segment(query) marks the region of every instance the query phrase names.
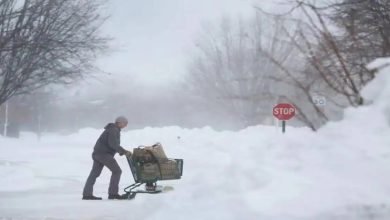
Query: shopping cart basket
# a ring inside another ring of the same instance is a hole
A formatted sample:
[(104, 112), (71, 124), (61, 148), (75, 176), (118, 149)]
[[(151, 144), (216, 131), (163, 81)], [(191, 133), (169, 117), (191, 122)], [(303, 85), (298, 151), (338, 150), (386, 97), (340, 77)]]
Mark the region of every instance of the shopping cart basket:
[[(163, 187), (157, 185), (157, 181), (166, 180), (171, 180), (180, 179), (183, 173), (183, 159), (167, 159), (153, 158), (153, 160), (147, 162), (130, 157), (126, 157), (131, 170), (135, 183), (125, 188), (124, 191), (128, 194), (128, 198), (131, 199), (135, 197), (137, 193), (158, 193), (163, 191)], [(142, 184), (146, 184), (145, 190), (138, 189)]]

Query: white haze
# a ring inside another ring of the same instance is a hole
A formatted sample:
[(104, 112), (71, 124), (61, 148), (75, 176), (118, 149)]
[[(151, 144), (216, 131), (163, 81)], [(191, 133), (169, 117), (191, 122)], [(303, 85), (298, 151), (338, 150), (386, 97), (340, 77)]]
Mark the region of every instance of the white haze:
[[(280, 9), (280, 5), (272, 5), (273, 1), (237, 0), (216, 0), (212, 1), (204, 0), (195, 1), (185, 0), (169, 0), (137, 1), (113, 0), (107, 2), (102, 9), (102, 13), (109, 16), (100, 33), (113, 39), (109, 42), (110, 50), (97, 58), (96, 63), (101, 72), (93, 72), (93, 76), (70, 86), (53, 86), (44, 89), (47, 94), (40, 91), (32, 97), (16, 97), (10, 100), (10, 123), (19, 124), (22, 131), (52, 131), (73, 132), (84, 127), (100, 128), (119, 115), (125, 115), (130, 119), (129, 128), (157, 127), (175, 125), (188, 128), (210, 126), (215, 129), (239, 129), (243, 127), (241, 121), (220, 106), (208, 103), (188, 90), (189, 85), (185, 81), (188, 62), (196, 40), (201, 33), (202, 26), (212, 23), (217, 24), (226, 16), (235, 19), (251, 17), (255, 12), (254, 5), (270, 10)], [(31, 109), (37, 109), (36, 112), (27, 111), (21, 112), (14, 110), (25, 109), (27, 105)], [(0, 109), (0, 123), (4, 122), (3, 109)], [(28, 121), (22, 120), (28, 116)]]
[[(109, 105), (117, 110), (105, 114), (97, 105), (96, 114), (101, 115), (97, 118), (84, 118), (92, 127), (98, 127), (119, 114), (123, 114), (133, 118), (138, 118), (139, 122), (133, 121), (133, 128), (141, 128), (147, 126), (177, 125), (187, 127), (199, 127), (210, 125), (217, 129), (232, 129), (239, 128), (239, 123), (232, 120), (220, 122), (222, 118), (229, 118), (228, 114), (218, 118), (221, 114), (218, 108), (208, 106), (199, 99), (186, 91), (187, 86), (184, 82), (187, 70), (186, 69), (190, 53), (202, 27), (207, 23), (218, 23), (225, 15), (235, 18), (252, 16), (255, 12), (254, 5), (271, 8), (270, 1), (220, 0), (210, 1), (206, 0), (194, 1), (187, 0), (153, 1), (137, 1), (115, 0), (109, 2), (103, 9), (104, 14), (110, 15), (103, 27), (102, 34), (112, 38), (109, 53), (101, 55), (96, 64), (105, 74), (97, 74), (92, 78), (66, 89), (58, 92), (61, 107), (71, 106), (73, 110), (82, 103), (95, 103), (105, 99), (109, 99)], [(159, 106), (155, 109), (147, 112), (148, 106)], [(119, 102), (126, 102), (126, 108)], [(112, 102), (113, 98), (121, 101)], [(111, 98), (104, 97), (110, 93)], [(135, 109), (144, 109), (141, 112)], [(130, 99), (127, 95), (135, 97)], [(65, 119), (65, 124), (69, 119)]]

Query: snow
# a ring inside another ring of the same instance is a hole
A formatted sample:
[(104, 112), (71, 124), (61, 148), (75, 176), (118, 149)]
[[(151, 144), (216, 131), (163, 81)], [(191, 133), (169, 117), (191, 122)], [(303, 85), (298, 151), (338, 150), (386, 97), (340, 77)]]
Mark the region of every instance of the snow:
[[(337, 220), (390, 219), (390, 129), (389, 125), (390, 67), (384, 67), (373, 82), (364, 89), (364, 97), (373, 103), (362, 107), (345, 109), (345, 119), (338, 122), (330, 122), (317, 132), (313, 132), (309, 129), (288, 127), (286, 134), (271, 126), (253, 126), (237, 132), (227, 131), (218, 132), (208, 127), (196, 129), (186, 129), (178, 127), (149, 128), (122, 131), (122, 145), (129, 149), (141, 145), (149, 145), (160, 141), (169, 157), (184, 159), (184, 172), (181, 180), (160, 181), (160, 185), (173, 185), (176, 189), (169, 193), (149, 195), (138, 195), (134, 201), (111, 201), (106, 199), (110, 173), (106, 168), (98, 179), (93, 194), (104, 197), (103, 201), (81, 201), (82, 189), (92, 165), (91, 152), (95, 141), (102, 130), (86, 128), (73, 135), (45, 134), (39, 142), (33, 134), (23, 133), (20, 139), (0, 138), (0, 219), (157, 219), (222, 219), (226, 220), (251, 219), (290, 220)], [(125, 158), (116, 155), (116, 159), (122, 168), (121, 189), (134, 182)]]
[(375, 69), (379, 69), (387, 67), (390, 63), (390, 59), (387, 57), (381, 57), (383, 58), (378, 58), (372, 62), (367, 65), (367, 68), (372, 70)]

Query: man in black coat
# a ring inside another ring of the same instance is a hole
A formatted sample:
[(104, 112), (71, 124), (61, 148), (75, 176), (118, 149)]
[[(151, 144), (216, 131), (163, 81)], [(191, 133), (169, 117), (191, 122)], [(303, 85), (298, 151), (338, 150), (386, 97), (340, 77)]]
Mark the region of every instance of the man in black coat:
[(114, 158), (115, 153), (119, 153), (122, 157), (122, 155), (131, 156), (131, 152), (126, 150), (120, 146), (120, 133), (121, 129), (127, 127), (128, 121), (125, 117), (121, 116), (116, 118), (115, 123), (110, 123), (106, 125), (103, 132), (98, 139), (95, 145), (94, 150), (92, 154), (93, 164), (92, 169), (89, 175), (84, 188), (82, 200), (101, 200), (101, 197), (95, 197), (93, 194), (93, 187), (96, 181), (96, 178), (100, 176), (103, 168), (105, 166), (112, 172), (108, 192), (108, 199), (126, 199), (126, 195), (119, 195), (118, 190), (120, 178), (122, 172), (118, 164)]

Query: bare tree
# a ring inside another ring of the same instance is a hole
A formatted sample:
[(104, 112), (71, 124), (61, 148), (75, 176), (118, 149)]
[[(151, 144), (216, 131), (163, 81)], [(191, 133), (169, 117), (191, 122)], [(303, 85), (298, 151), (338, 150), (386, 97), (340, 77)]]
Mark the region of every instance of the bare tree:
[[(355, 106), (362, 105), (364, 101), (360, 93), (362, 88), (375, 77), (374, 73), (366, 68), (366, 64), (379, 56), (389, 56), (390, 22), (390, 5), (389, 1), (349, 0), (334, 1), (319, 5), (316, 1), (305, 0), (307, 1), (294, 0), (295, 4), (288, 13), (276, 15), (264, 12), (261, 8), (257, 8), (259, 12), (273, 19), (287, 21), (287, 25), (283, 25), (278, 38), (285, 40), (293, 46), (294, 56), (286, 59), (278, 57), (262, 47), (263, 53), (277, 66), (284, 72), (284, 78), (278, 80), (294, 86), (297, 92), (302, 94), (298, 100), (290, 95), (285, 96), (300, 108), (298, 118), (314, 130), (333, 117), (312, 102), (311, 97), (315, 93), (326, 97), (332, 106), (332, 110), (339, 111), (348, 105)], [(294, 67), (288, 60), (296, 60), (297, 56), (304, 58), (295, 64), (301, 68)], [(297, 13), (303, 15), (299, 19), (293, 18)], [(307, 100), (302, 103), (302, 98)]]
[(266, 35), (259, 33), (258, 35), (269, 38), (266, 42), (271, 42), (257, 47), (261, 55), (274, 65), (276, 70), (268, 78), (269, 83), (273, 85), (273, 96), (279, 96), (278, 102), (288, 102), (294, 105), (298, 111), (296, 118), (304, 124), (314, 130), (327, 121), (328, 117), (325, 113), (323, 109), (315, 105), (313, 101), (313, 95), (319, 93), (321, 82), (318, 76), (311, 74), (306, 67), (306, 61), (305, 54), (297, 48), (296, 44), (300, 44), (302, 41), (300, 38), (299, 25), (289, 17), (269, 15), (260, 10), (259, 14), (267, 19), (266, 23), (272, 27), (274, 34)]
[[(300, 41), (292, 40), (295, 46), (306, 56), (307, 64), (307, 68), (315, 75), (319, 76), (329, 89), (340, 95), (352, 106), (356, 106), (364, 104), (364, 100), (360, 93), (361, 89), (370, 81), (375, 77), (374, 73), (366, 68), (366, 64), (378, 57), (390, 54), (389, 48), (390, 36), (389, 38), (390, 24), (390, 5), (387, 1), (351, 0), (343, 0), (330, 3), (327, 5), (317, 6), (314, 1), (296, 1), (296, 9), (300, 10), (304, 15), (304, 19), (299, 21), (299, 31)], [(339, 105), (344, 105), (340, 101)]]
[[(289, 50), (285, 57), (279, 57), (265, 48), (260, 48), (264, 55), (281, 70), (282, 74), (277, 76), (275, 80), (290, 86), (289, 93), (285, 94), (285, 99), (294, 104), (298, 109), (298, 113), (297, 118), (305, 124), (314, 130), (318, 128), (329, 120), (334, 119), (339, 119), (342, 115), (342, 109), (352, 103), (361, 101), (361, 97), (358, 89), (354, 90), (359, 83), (359, 81), (352, 77), (352, 70), (346, 67), (344, 59), (345, 54), (339, 46), (338, 38), (335, 37), (335, 26), (330, 24), (323, 16), (322, 11), (318, 12), (316, 6), (312, 12), (308, 1), (297, 3), (288, 13), (282, 14), (273, 14), (265, 12), (261, 8), (257, 8), (259, 13), (269, 18), (269, 22), (274, 24), (279, 23), (280, 28), (277, 35), (273, 41), (277, 44), (286, 44), (290, 45)], [(317, 106), (314, 101), (315, 96), (324, 96), (327, 100), (326, 110), (323, 106)], [(351, 90), (357, 92), (352, 94)]]
[[(198, 42), (198, 52), (195, 56), (190, 67), (190, 75), (197, 91), (202, 92), (205, 97), (223, 104), (228, 109), (233, 111), (245, 122), (259, 123), (261, 119), (254, 116), (262, 116), (261, 111), (267, 111), (271, 103), (281, 96), (299, 108), (298, 119), (314, 130), (329, 120), (339, 118), (344, 107), (363, 105), (364, 101), (360, 91), (365, 85), (375, 77), (374, 73), (368, 70), (365, 65), (376, 57), (388, 54), (390, 24), (389, 5), (388, 1), (348, 0), (337, 0), (330, 3), (319, 5), (314, 1), (292, 0), (295, 4), (288, 13), (281, 15), (270, 15), (259, 10), (255, 24), (241, 20), (236, 26), (231, 22), (222, 23), (218, 32), (204, 31), (205, 37)], [(313, 95), (326, 96), (328, 103), (326, 110), (316, 105), (313, 101)], [(297, 19), (290, 15), (297, 12), (302, 16)], [(266, 16), (268, 20), (261, 20)]]
[(267, 46), (274, 52), (282, 52), (283, 48), (276, 48), (281, 45), (273, 45), (269, 38), (263, 37), (270, 31), (267, 31), (268, 26), (262, 22), (258, 17), (247, 21), (240, 19), (236, 23), (229, 19), (224, 19), (216, 31), (212, 31), (213, 27), (203, 29), (203, 36), (197, 43), (197, 52), (193, 58), (189, 70), (189, 75), (190, 81), (196, 91), (203, 96), (212, 102), (216, 102), (226, 110), (234, 115), (240, 120), (243, 126), (247, 126), (262, 123), (272, 113), (272, 106), (277, 98), (269, 81), (269, 76), (280, 70), (264, 56), (258, 48)]
[(366, 53), (366, 57), (370, 57), (370, 61), (380, 56), (382, 57), (390, 55), (390, 1), (374, 0), (343, 0), (338, 4), (333, 4), (329, 6), (332, 12), (331, 19), (342, 31), (343, 40), (348, 42), (353, 42), (355, 45), (348, 44), (345, 48), (351, 53), (355, 53), (361, 51)]
[(98, 53), (103, 51), (106, 47), (107, 39), (99, 36), (99, 29), (105, 19), (99, 13), (100, 1), (88, 0), (22, 0), (0, 0), (0, 105), (13, 96), (30, 92), (37, 89), (53, 83), (69, 83), (81, 78), (87, 73), (94, 69), (92, 62)]

